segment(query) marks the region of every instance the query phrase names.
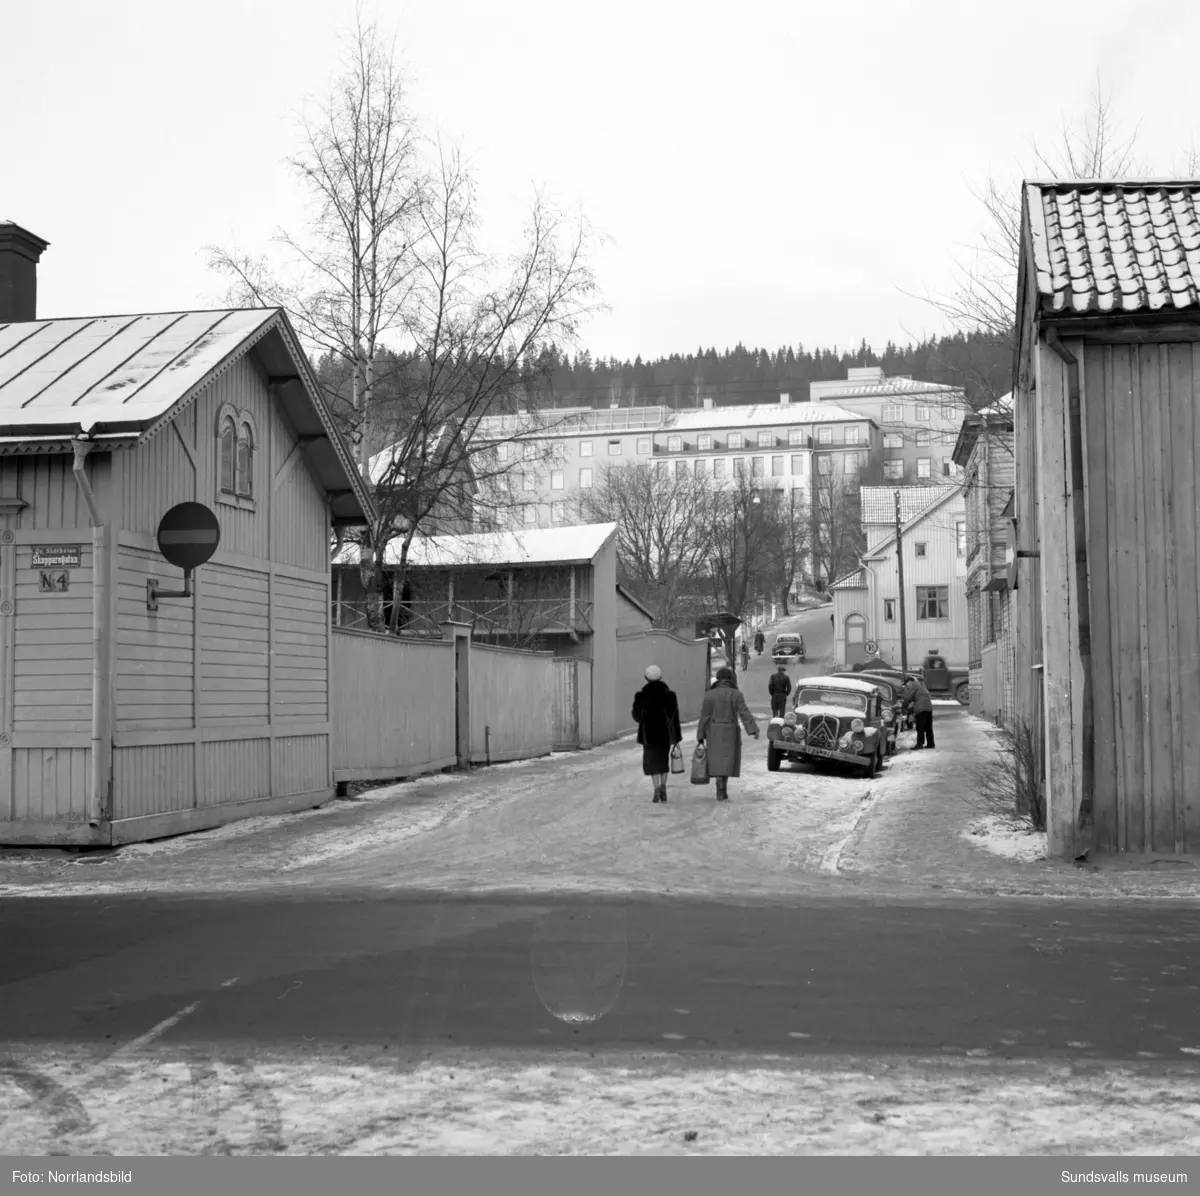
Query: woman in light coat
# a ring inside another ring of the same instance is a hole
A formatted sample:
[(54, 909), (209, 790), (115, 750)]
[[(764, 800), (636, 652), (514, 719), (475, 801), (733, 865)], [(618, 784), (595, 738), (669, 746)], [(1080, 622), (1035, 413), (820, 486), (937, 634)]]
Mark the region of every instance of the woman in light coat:
[(637, 742), (643, 746), (643, 773), (653, 778), (654, 788), (653, 803), (667, 802), (667, 778), (670, 766), (670, 755), (672, 748), (683, 740), (677, 698), (673, 691), (663, 682), (661, 669), (652, 665), (645, 670), (646, 684), (635, 696), (631, 714), (639, 726)]
[(697, 731), (697, 742), (706, 745), (708, 775), (716, 780), (716, 797), (718, 801), (728, 800), (727, 778), (740, 776), (741, 752), (741, 732), (738, 724), (739, 718), (747, 733), (755, 738), (759, 738), (759, 729), (742, 692), (735, 686), (733, 671), (726, 666), (718, 670), (716, 683), (704, 696)]

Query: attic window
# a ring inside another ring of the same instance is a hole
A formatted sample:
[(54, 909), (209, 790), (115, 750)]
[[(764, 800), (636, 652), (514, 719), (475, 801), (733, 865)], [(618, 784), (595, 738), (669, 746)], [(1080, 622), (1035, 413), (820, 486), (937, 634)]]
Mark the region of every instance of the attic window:
[(914, 547), (914, 553), (917, 558), (922, 558), (927, 556), (927, 544), (924, 542), (915, 542)]
[(218, 414), (219, 457), (218, 500), (230, 505), (253, 507), (254, 456), (257, 440), (253, 418), (248, 412), (237, 410), (225, 403)]

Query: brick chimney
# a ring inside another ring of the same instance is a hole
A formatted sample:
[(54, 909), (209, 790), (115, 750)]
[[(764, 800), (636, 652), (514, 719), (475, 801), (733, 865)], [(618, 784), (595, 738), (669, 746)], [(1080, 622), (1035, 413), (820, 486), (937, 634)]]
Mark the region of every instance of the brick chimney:
[(49, 243), (12, 222), (0, 222), (0, 323), (36, 321), (37, 263)]

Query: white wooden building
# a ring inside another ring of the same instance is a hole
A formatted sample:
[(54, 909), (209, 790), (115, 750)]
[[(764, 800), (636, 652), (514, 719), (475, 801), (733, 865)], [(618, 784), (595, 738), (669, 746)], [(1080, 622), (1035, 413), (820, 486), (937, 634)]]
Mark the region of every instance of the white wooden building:
[[(142, 840), (215, 825), (241, 817), (313, 806), (331, 797), (329, 551), (334, 524), (361, 524), (372, 503), (329, 416), (290, 324), (282, 311), (260, 309), (41, 320), (28, 310), (0, 325), (0, 843), (97, 845)], [(159, 554), (155, 530), (169, 507), (194, 500), (211, 508), (221, 524), (216, 555), (196, 571), (191, 598), (159, 598), (157, 612), (148, 608), (147, 579), (177, 591), (184, 579)]]
[(958, 486), (898, 487), (901, 498), (901, 538), (904, 556), (904, 594), (900, 592), (895, 529), (895, 487), (862, 487), (861, 494), (864, 527), (868, 544), (859, 568), (832, 584), (836, 664), (849, 667), (875, 654), (899, 666), (902, 660), (900, 602), (905, 601), (908, 660), (911, 667), (928, 653), (941, 654), (952, 667), (966, 665), (968, 640), (965, 588), (965, 513), (962, 491)]

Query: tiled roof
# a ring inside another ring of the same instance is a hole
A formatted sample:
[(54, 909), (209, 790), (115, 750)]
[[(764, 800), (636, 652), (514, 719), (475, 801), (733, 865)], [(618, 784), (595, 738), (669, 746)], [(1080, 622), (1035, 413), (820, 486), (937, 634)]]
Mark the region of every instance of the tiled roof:
[(844, 576), (831, 584), (829, 589), (833, 590), (866, 588), (866, 578), (864, 570), (859, 569)]
[[(914, 515), (903, 520), (903, 529), (906, 533), (925, 520), (945, 504), (955, 501), (961, 503), (963, 499), (963, 488), (956, 485), (923, 488), (919, 487), (902, 488), (902, 515), (905, 507), (905, 489), (916, 492), (925, 489), (936, 494), (932, 501), (918, 507)], [(889, 551), (896, 542), (896, 536), (894, 530), (889, 535), (869, 549), (863, 559), (867, 561), (875, 560)], [(885, 488), (864, 488), (878, 491)], [(894, 524), (894, 497), (892, 519)]]
[(907, 524), (931, 506), (957, 490), (957, 486), (931, 485), (927, 486), (877, 487), (861, 487), (862, 524), (880, 524), (895, 525), (895, 493), (898, 488), (901, 496), (901, 519), (903, 524)]
[(682, 411), (666, 422), (664, 431), (710, 430), (754, 426), (794, 426), (812, 423), (849, 422), (871, 422), (870, 417), (830, 404), (790, 403), (740, 406), (733, 405)]
[(1124, 181), (1025, 182), (1024, 199), (1031, 237), (1034, 268), (1042, 309), (1054, 313), (1125, 313), (1182, 310), (1195, 311), (1200, 305), (1200, 181)]

